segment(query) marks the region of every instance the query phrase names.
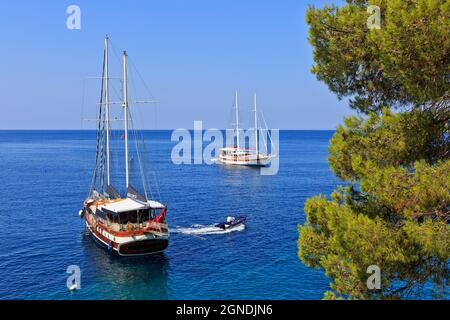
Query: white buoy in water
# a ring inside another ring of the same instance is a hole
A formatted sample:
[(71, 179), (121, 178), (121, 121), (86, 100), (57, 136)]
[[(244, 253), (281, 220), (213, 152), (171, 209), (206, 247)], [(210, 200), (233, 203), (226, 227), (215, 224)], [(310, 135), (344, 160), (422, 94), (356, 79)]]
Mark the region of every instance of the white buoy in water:
[(69, 291), (74, 291), (78, 289), (78, 285), (77, 284), (73, 284), (69, 287)]

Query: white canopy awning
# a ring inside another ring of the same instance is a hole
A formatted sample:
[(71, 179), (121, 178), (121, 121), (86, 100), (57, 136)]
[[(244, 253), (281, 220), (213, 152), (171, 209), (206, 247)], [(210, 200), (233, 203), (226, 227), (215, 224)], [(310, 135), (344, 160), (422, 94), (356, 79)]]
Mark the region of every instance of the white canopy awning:
[(164, 205), (156, 201), (150, 200), (148, 200), (148, 204), (149, 204), (151, 208), (157, 209), (161, 209), (165, 207)]
[(124, 199), (120, 199), (120, 200), (108, 203), (99, 207), (99, 210), (103, 208), (109, 211), (117, 213), (131, 211), (135, 211), (140, 209), (151, 208), (164, 208), (164, 205), (156, 201), (150, 200), (146, 203), (138, 201), (128, 198)]

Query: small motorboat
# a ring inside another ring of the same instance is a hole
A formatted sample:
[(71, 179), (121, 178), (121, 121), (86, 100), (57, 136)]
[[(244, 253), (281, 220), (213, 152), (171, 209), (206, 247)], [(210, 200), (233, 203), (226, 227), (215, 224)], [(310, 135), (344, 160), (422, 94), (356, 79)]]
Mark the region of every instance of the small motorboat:
[(232, 216), (228, 217), (226, 222), (219, 223), (214, 226), (225, 230), (230, 229), (241, 225), (245, 223), (247, 219), (247, 217), (246, 216), (230, 217)]

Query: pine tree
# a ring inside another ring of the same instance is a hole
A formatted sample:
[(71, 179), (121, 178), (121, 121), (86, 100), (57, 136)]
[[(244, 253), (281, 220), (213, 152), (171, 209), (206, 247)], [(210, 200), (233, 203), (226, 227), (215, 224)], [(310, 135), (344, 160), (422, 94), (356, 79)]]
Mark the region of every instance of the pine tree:
[[(450, 171), (450, 0), (348, 0), (344, 6), (326, 5), (322, 8), (309, 6), (306, 19), (310, 27), (309, 40), (314, 49), (314, 64), (311, 71), (340, 98), (348, 98), (351, 107), (358, 111), (358, 116), (348, 117), (336, 131), (329, 145), (329, 163), (334, 173), (343, 180), (343, 185), (336, 189), (330, 197), (319, 195), (308, 199), (304, 208), (307, 218), (305, 224), (299, 227), (299, 258), (309, 266), (324, 269), (331, 282), (331, 291), (325, 292), (325, 298), (384, 299), (420, 297), (428, 287), (441, 294), (450, 281), (448, 262), (449, 257)], [(381, 289), (369, 289), (367, 268), (372, 265), (378, 266), (381, 271)], [(368, 5), (377, 5), (381, 11), (380, 28), (368, 28), (367, 21), (371, 14), (367, 12)]]

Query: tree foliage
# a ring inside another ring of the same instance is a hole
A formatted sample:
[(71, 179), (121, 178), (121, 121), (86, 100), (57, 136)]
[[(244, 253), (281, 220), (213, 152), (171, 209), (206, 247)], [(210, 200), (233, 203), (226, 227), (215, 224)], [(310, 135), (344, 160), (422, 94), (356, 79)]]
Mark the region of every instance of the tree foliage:
[[(372, 298), (400, 298), (419, 293), (425, 284), (434, 283), (434, 289), (443, 289), (450, 281), (448, 265), (450, 237), (448, 224), (450, 212), (450, 100), (448, 91), (450, 82), (450, 0), (403, 0), (349, 1), (343, 6), (326, 5), (323, 9), (310, 6), (306, 18), (310, 28), (309, 39), (314, 48), (314, 65), (311, 70), (340, 98), (349, 97), (351, 106), (360, 112), (359, 116), (348, 117), (336, 131), (329, 145), (329, 162), (334, 173), (347, 183), (333, 192), (331, 198), (321, 195), (308, 199), (305, 205), (306, 223), (299, 227), (299, 257), (310, 267), (323, 268), (330, 278), (332, 291), (325, 293), (326, 299), (347, 298), (367, 299)], [(381, 10), (381, 29), (368, 29), (366, 23), (369, 14), (366, 9), (369, 4), (377, 4)], [(369, 276), (367, 269), (371, 264), (381, 267), (381, 290), (370, 290), (366, 283)]]
[[(319, 80), (324, 81), (339, 98), (351, 96), (350, 106), (363, 112), (378, 111), (384, 106), (395, 108), (424, 104), (442, 97), (442, 92), (448, 91), (450, 70), (450, 39), (449, 35), (450, 25), (450, 2), (445, 0), (408, 1), (377, 0), (373, 1), (348, 1), (349, 4), (342, 7), (328, 5), (320, 9), (310, 6), (305, 19), (310, 26), (310, 42), (314, 48), (314, 63), (312, 70)], [(367, 25), (368, 14), (366, 10), (369, 4), (378, 5), (381, 11), (381, 29), (368, 30)]]

